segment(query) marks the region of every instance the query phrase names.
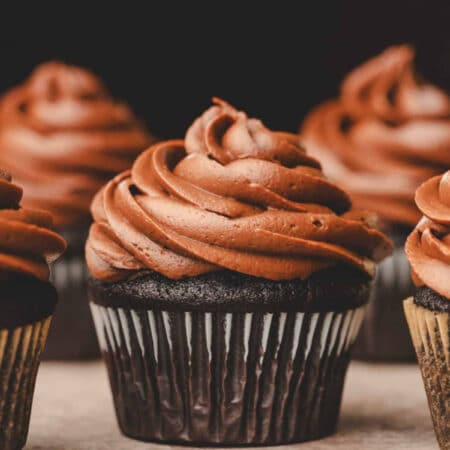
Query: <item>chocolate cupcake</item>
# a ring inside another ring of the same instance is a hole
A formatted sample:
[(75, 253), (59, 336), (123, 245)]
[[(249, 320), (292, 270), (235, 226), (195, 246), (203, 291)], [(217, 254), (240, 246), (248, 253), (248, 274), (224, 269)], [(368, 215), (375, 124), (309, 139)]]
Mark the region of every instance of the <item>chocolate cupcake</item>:
[(436, 434), (442, 450), (450, 450), (450, 171), (443, 175), (434, 177), (422, 184), (416, 193), (416, 203), (424, 215), (407, 240), (405, 250), (411, 266), (413, 278), (417, 288), (415, 295), (404, 302), (404, 308), (411, 335), (421, 370)]
[(360, 358), (379, 360), (414, 360), (414, 354), (402, 309), (402, 300), (413, 293), (409, 267), (404, 252), (404, 244), (407, 236), (420, 218), (420, 214), (414, 203), (414, 192), (423, 181), (446, 170), (450, 165), (450, 100), (446, 93), (435, 87), (418, 80), (413, 67), (414, 51), (408, 46), (397, 46), (389, 49), (351, 72), (343, 82), (339, 98), (322, 104), (307, 117), (301, 130), (303, 141), (312, 154), (321, 160), (325, 174), (342, 185), (350, 194), (355, 207), (375, 211), (381, 219), (383, 229), (395, 243), (394, 254), (380, 265), (373, 292), (361, 333), (355, 347), (355, 355)]
[(171, 141), (155, 144), (138, 157), (131, 170), (120, 175), (106, 185), (95, 198), (92, 207), (94, 219), (85, 251), (92, 278), (89, 287), (91, 306), (101, 347), (108, 370), (119, 425), (124, 434), (140, 440), (201, 445), (269, 445), (305, 441), (322, 437), (335, 432), (350, 350), (361, 322), (376, 264), (392, 250), (385, 235), (369, 226), (362, 216), (352, 211), (348, 194), (323, 177), (319, 163), (301, 148), (296, 135), (268, 130), (259, 120), (252, 119), (219, 100), (190, 126), (184, 141)]
[(48, 210), (53, 216), (55, 229), (62, 233), (68, 243), (68, 251), (53, 267), (52, 278), (62, 302), (56, 314), (44, 356), (52, 358), (82, 358), (98, 356), (98, 348), (88, 306), (86, 290), (87, 272), (84, 261), (84, 247), (90, 222), (89, 206), (95, 193), (111, 177), (130, 167), (133, 160), (152, 140), (126, 105), (116, 102), (110, 97), (102, 83), (91, 73), (83, 69), (53, 62), (40, 65), (25, 83), (9, 91), (0, 103), (0, 166), (13, 173), (15, 178), (28, 194), (24, 201), (24, 206)]
[(48, 263), (60, 255), (65, 249), (65, 242), (59, 235), (49, 229), (52, 224), (51, 216), (45, 212), (28, 209), (22, 209), (19, 205), (22, 195), (22, 189), (12, 182), (8, 174), (0, 172), (0, 346), (0, 449), (5, 450), (14, 450), (23, 448), (26, 442), (35, 382), (42, 352), (46, 341), (50, 323), (57, 299), (56, 291), (48, 281), (50, 273)]

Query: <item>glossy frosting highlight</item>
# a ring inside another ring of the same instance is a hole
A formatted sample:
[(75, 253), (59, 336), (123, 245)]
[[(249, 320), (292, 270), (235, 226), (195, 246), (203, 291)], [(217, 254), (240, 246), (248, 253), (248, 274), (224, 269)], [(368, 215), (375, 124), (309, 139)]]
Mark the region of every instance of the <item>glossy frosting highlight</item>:
[(423, 181), (446, 170), (450, 165), (450, 100), (447, 94), (436, 87), (418, 80), (414, 72), (414, 52), (409, 46), (396, 46), (391, 48), (352, 71), (342, 83), (339, 99), (326, 102), (314, 110), (306, 119), (301, 130), (304, 141), (311, 153), (321, 160), (326, 174), (348, 190), (356, 207), (373, 210), (388, 222), (410, 226), (414, 226), (421, 217), (414, 203), (414, 192)]
[(351, 203), (345, 192), (323, 177), (319, 163), (304, 151), (296, 135), (270, 131), (258, 120), (252, 118), (217, 99), (214, 105), (191, 125), (184, 141), (171, 141), (155, 144), (138, 157), (131, 170), (123, 173), (110, 182), (96, 195), (92, 207), (94, 220), (86, 248), (87, 262), (93, 277), (107, 281), (123, 279), (143, 270), (152, 270), (174, 279), (225, 269), (273, 280), (304, 278), (325, 267), (340, 264), (349, 264), (372, 276), (375, 263), (391, 252), (391, 244), (384, 235), (367, 224), (368, 217), (351, 211)]
[(411, 266), (414, 281), (417, 286), (426, 286), (450, 300), (450, 176), (450, 170), (443, 175), (434, 177), (422, 184), (416, 192), (416, 201), (418, 208), (425, 214), (407, 240), (405, 248)]
[(130, 167), (133, 160), (152, 140), (127, 106), (112, 99), (99, 79), (87, 70), (54, 62), (40, 65), (25, 83), (9, 91), (0, 102), (0, 166), (11, 172), (27, 194), (24, 200), (25, 206), (47, 210), (53, 214), (57, 228), (88, 222), (90, 204), (95, 193), (108, 179)]
[(52, 217), (48, 212), (19, 207), (22, 196), (22, 189), (11, 181), (11, 177), (5, 172), (0, 172), (0, 276), (3, 280), (10, 274), (24, 274), (47, 282), (50, 274), (48, 264), (62, 254), (65, 249), (65, 241), (57, 234), (50, 229), (52, 225)]

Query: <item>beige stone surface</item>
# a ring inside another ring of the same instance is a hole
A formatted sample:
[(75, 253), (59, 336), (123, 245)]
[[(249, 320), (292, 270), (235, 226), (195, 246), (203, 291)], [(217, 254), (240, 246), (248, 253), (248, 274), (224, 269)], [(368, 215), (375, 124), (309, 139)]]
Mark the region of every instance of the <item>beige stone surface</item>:
[[(312, 450), (341, 449), (349, 450), (353, 449), (364, 450), (378, 449), (391, 450), (433, 450), (438, 449), (434, 436), (419, 371), (415, 365), (376, 365), (353, 363), (348, 374), (339, 429), (335, 436), (319, 441), (282, 447), (284, 449)], [(27, 450), (168, 450), (172, 447), (137, 442), (121, 436), (116, 423), (105, 368), (99, 363), (48, 363), (42, 364), (38, 379)]]

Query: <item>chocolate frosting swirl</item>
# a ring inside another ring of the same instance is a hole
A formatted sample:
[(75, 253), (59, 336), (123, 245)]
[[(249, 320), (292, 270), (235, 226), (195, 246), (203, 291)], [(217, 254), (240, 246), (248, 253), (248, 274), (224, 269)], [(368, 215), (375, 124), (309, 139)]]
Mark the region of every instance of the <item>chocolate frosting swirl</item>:
[(93, 276), (101, 280), (111, 281), (125, 278), (145, 269), (155, 271), (174, 279), (225, 269), (273, 280), (304, 278), (325, 267), (340, 264), (349, 264), (370, 275), (374, 273), (374, 264), (391, 252), (390, 243), (382, 233), (369, 227), (362, 216), (350, 210), (351, 204), (346, 193), (323, 177), (319, 163), (308, 155), (300, 145), (296, 135), (268, 130), (261, 121), (251, 118), (222, 101), (215, 100), (216, 105), (207, 110), (188, 130), (184, 141), (171, 141), (155, 144), (139, 156), (130, 171), (123, 173), (107, 184), (95, 197), (92, 208), (94, 218), (86, 248), (87, 262)]
[(102, 83), (91, 73), (83, 69), (53, 62), (40, 65), (25, 83), (9, 91), (0, 102), (0, 166), (11, 172), (27, 193), (23, 205), (46, 210), (52, 213), (58, 228), (88, 222), (90, 204), (95, 193), (111, 177), (129, 168), (140, 151), (149, 145), (152, 140), (127, 106), (111, 99)]
[(316, 108), (306, 119), (301, 130), (304, 142), (315, 156), (323, 163), (325, 172), (330, 178), (339, 182), (349, 191), (356, 207), (374, 210), (389, 223), (413, 226), (421, 216), (414, 203), (414, 191), (423, 181), (446, 170), (450, 165), (450, 101), (448, 95), (434, 86), (418, 81), (413, 69), (414, 51), (408, 45), (390, 48), (350, 73), (342, 84), (340, 97), (336, 100), (328, 101)]
[(420, 186), (416, 192), (415, 198), (418, 207), (424, 215), (414, 230), (407, 239), (405, 248), (412, 270), (413, 280), (417, 286), (426, 286), (450, 300), (450, 170), (443, 175), (431, 178)]
[(22, 189), (11, 181), (11, 176), (7, 173), (0, 170), (0, 271), (2, 280), (10, 274), (23, 274), (45, 281), (49, 280), (49, 263), (56, 259), (65, 249), (66, 245), (64, 239), (50, 229), (52, 224), (52, 218), (50, 214), (43, 211), (21, 208), (20, 203), (22, 196)]

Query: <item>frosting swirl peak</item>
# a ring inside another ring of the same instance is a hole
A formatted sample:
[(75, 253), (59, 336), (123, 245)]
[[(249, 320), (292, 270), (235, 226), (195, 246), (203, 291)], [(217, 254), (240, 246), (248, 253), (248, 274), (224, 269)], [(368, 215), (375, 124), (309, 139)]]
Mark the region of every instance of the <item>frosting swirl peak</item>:
[(25, 83), (10, 90), (3, 98), (0, 103), (0, 165), (12, 173), (27, 193), (23, 205), (46, 210), (52, 213), (57, 228), (89, 221), (89, 206), (96, 191), (112, 176), (128, 168), (139, 152), (151, 142), (150, 137), (127, 106), (114, 101), (98, 78), (86, 70), (56, 62), (50, 62), (37, 67)]
[(335, 264), (349, 264), (373, 276), (374, 264), (391, 252), (390, 243), (384, 235), (367, 224), (364, 217), (350, 210), (351, 204), (345, 192), (323, 177), (319, 162), (305, 153), (294, 134), (270, 131), (259, 120), (253, 119), (224, 102), (216, 99), (215, 104), (191, 125), (184, 141), (171, 141), (155, 144), (139, 156), (130, 171), (123, 173), (107, 184), (95, 197), (92, 207), (95, 222), (91, 228), (86, 250), (88, 265), (93, 276), (103, 280), (117, 280), (146, 269), (155, 271), (174, 279), (225, 269), (274, 280), (305, 278), (315, 271)]
[(450, 170), (441, 176), (434, 177), (422, 184), (416, 192), (416, 201), (417, 205), (424, 215), (408, 238), (406, 243), (405, 250), (411, 265), (414, 282), (419, 286), (425, 285), (450, 300), (450, 286), (448, 281), (450, 277)]
[(52, 216), (48, 213), (43, 211), (20, 208), (20, 202), (22, 195), (22, 189), (11, 181), (11, 176), (7, 173), (0, 170), (0, 270), (2, 277), (9, 274), (21, 273), (48, 282), (50, 272), (48, 264), (57, 258), (65, 249), (65, 241), (57, 234), (50, 230), (52, 223)]
[(445, 92), (430, 84), (417, 80), (414, 69), (414, 50), (408, 46), (397, 46), (388, 49), (351, 72), (342, 83), (339, 99), (325, 102), (309, 114), (304, 123), (301, 132), (305, 143), (314, 155), (322, 161), (326, 173), (348, 190), (356, 207), (373, 210), (388, 222), (410, 226), (414, 226), (421, 216), (414, 203), (414, 191), (423, 181), (446, 170), (450, 165), (450, 98)]

